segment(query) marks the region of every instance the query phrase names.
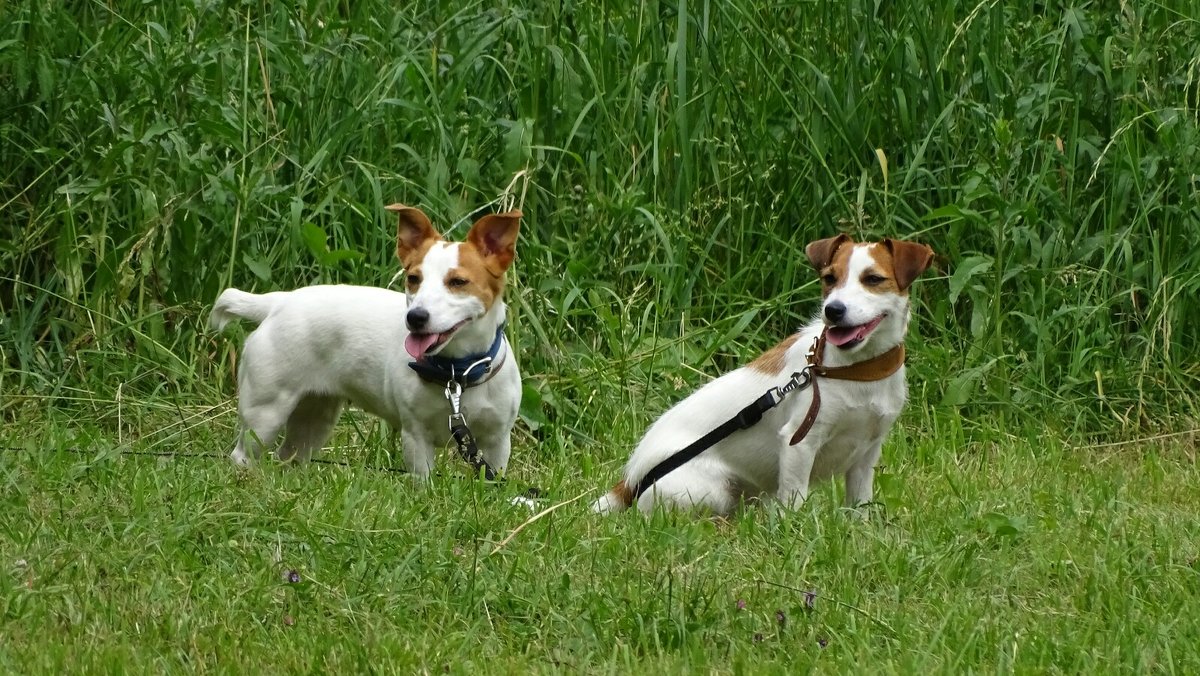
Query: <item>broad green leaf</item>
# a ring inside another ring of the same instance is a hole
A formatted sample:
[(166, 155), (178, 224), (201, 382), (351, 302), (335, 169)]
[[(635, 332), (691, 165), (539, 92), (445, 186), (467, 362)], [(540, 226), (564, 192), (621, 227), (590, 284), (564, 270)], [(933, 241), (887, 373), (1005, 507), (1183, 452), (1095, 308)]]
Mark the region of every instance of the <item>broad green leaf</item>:
[(957, 264), (949, 282), (949, 298), (951, 303), (955, 303), (962, 291), (974, 276), (981, 274), (989, 270), (993, 263), (992, 257), (984, 255), (976, 255), (962, 260)]

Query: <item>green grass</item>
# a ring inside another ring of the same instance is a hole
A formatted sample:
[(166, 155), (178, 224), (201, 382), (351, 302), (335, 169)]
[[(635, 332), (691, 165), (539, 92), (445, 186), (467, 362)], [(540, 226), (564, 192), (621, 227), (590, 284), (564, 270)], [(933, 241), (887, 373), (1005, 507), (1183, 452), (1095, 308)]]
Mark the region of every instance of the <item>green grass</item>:
[[(632, 670), (643, 665), (715, 671), (880, 666), (882, 671), (1196, 671), (1195, 626), (1195, 431), (1200, 414), (1200, 13), (1193, 3), (888, 2), (432, 2), (0, 2), (0, 442), (1, 491), (0, 588), (4, 601), (0, 669), (43, 672), (77, 668), (346, 669)], [(516, 483), (541, 485), (552, 504), (606, 486), (650, 419), (708, 378), (753, 358), (810, 316), (819, 291), (801, 251), (806, 242), (835, 233), (916, 238), (938, 251), (937, 267), (914, 287), (909, 410), (887, 454), (884, 506), (867, 525), (844, 518), (827, 492), (791, 518), (756, 509), (725, 525), (676, 517), (593, 519), (575, 502), (532, 524), (491, 557), (486, 554), (529, 516), (506, 501), (519, 491), (449, 478), (426, 490), (371, 466), (398, 463), (395, 443), (372, 420), (343, 423), (332, 456), (350, 464), (238, 473), (214, 458), (156, 458), (124, 452), (227, 453), (236, 340), (202, 330), (209, 304), (227, 284), (262, 292), (324, 281), (384, 285), (396, 272), (390, 201), (419, 205), (454, 236), (523, 169), (530, 177), (509, 301), (527, 391), (513, 451)]]
[[(28, 449), (0, 455), (0, 600), (6, 632), (0, 667), (6, 671), (350, 671), (624, 672), (655, 667), (675, 672), (854, 671), (867, 664), (880, 673), (1196, 671), (1200, 667), (1199, 620), (1190, 610), (1200, 599), (1200, 526), (1195, 518), (1195, 446), (1180, 443), (1081, 451), (1053, 437), (993, 435), (991, 442), (946, 445), (963, 434), (958, 421), (921, 421), (910, 413), (887, 450), (879, 505), (865, 524), (842, 513), (832, 486), (818, 491), (802, 512), (785, 516), (757, 505), (728, 523), (672, 515), (595, 517), (586, 506), (613, 477), (614, 464), (581, 469), (589, 445), (520, 442), (511, 486), (494, 487), (463, 479), (453, 457), (443, 457), (443, 476), (429, 487), (414, 487), (408, 477), (369, 468), (392, 446), (366, 418), (347, 428), (330, 456), (351, 464), (239, 471), (219, 458), (135, 456), (121, 451), (213, 452), (227, 448), (233, 415), (224, 407), (181, 427), (112, 443), (80, 425), (74, 435), (28, 437), (7, 428), (0, 442)], [(530, 481), (544, 490), (542, 508), (583, 495), (508, 538), (532, 513), (508, 502)], [(616, 423), (610, 441), (621, 449), (636, 440), (639, 420)], [(42, 429), (68, 429), (80, 422), (50, 419)]]

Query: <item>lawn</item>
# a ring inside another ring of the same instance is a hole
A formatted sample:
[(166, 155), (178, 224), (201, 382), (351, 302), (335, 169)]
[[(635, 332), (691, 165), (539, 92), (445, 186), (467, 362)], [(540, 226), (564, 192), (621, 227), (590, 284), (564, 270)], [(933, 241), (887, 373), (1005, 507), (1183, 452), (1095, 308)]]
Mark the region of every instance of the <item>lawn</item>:
[[(1190, 611), (1200, 600), (1200, 532), (1194, 440), (1079, 450), (1040, 430), (976, 432), (968, 443), (960, 419), (929, 419), (927, 410), (911, 410), (887, 447), (878, 503), (865, 521), (841, 511), (834, 484), (824, 488), (797, 514), (753, 504), (728, 522), (657, 514), (595, 517), (587, 505), (616, 474), (618, 449), (634, 442), (640, 420), (617, 420), (612, 450), (600, 452), (590, 444), (519, 439), (508, 484), (496, 486), (469, 479), (450, 452), (440, 459), (441, 475), (427, 487), (387, 470), (392, 442), (369, 418), (354, 415), (322, 458), (346, 463), (240, 470), (213, 454), (227, 450), (233, 416), (226, 402), (216, 410), (190, 410), (187, 424), (118, 441), (49, 415), (5, 426), (0, 523), (5, 633), (0, 668), (12, 672), (195, 670), (199, 671), (624, 672), (649, 668), (695, 672), (872, 671), (882, 673), (1195, 671), (1200, 668), (1200, 619)], [(532, 482), (543, 491), (535, 510), (554, 510), (527, 524), (534, 512), (511, 502)]]

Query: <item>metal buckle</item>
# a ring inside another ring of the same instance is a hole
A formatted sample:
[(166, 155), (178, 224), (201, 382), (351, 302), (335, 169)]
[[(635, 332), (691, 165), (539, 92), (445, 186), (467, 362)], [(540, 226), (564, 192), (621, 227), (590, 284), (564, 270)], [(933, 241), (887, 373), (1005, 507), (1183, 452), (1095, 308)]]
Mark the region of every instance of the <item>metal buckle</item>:
[(449, 428), (453, 430), (457, 423), (465, 424), (465, 419), (461, 412), (461, 406), (462, 384), (454, 376), (452, 368), (452, 378), (446, 384), (444, 395), (450, 404), (451, 408), (451, 414), (448, 421)]
[(806, 355), (806, 361), (810, 367), (814, 365), (814, 361), (816, 357), (821, 338), (820, 333), (814, 340)]
[[(490, 369), (490, 365), (493, 358), (489, 356), (485, 356), (468, 366), (464, 371), (462, 375), (463, 378), (467, 378), (476, 367), (482, 364), (486, 365), (484, 372), (485, 375)], [(452, 373), (453, 375), (453, 368)]]
[(773, 389), (777, 402), (790, 393), (808, 387), (812, 380), (812, 365), (810, 364), (799, 371), (793, 373), (787, 382)]

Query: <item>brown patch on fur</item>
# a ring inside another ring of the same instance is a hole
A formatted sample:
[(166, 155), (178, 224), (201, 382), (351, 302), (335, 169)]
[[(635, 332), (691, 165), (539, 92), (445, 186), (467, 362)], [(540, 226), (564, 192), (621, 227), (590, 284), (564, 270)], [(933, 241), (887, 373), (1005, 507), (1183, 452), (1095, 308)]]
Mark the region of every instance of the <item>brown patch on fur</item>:
[(748, 367), (765, 374), (776, 375), (782, 372), (786, 365), (786, 354), (799, 338), (799, 334), (793, 334), (765, 352), (749, 364)]
[[(867, 250), (867, 254), (875, 262), (871, 266), (864, 270), (859, 281), (866, 292), (881, 294), (888, 293), (906, 295), (907, 291), (901, 288), (897, 282), (894, 270), (894, 261), (891, 252), (884, 247), (877, 244), (871, 244)], [(872, 285), (871, 280), (882, 277), (883, 281), (877, 281)]]
[[(505, 285), (504, 275), (495, 276), (490, 272), (483, 257), (477, 249), (469, 243), (461, 243), (458, 252), (458, 266), (449, 270), (443, 283), (453, 293), (474, 295), (481, 301), (485, 308), (490, 308), (497, 298), (502, 295)], [(467, 284), (457, 288), (450, 285), (450, 279), (456, 277), (467, 280)]]
[(889, 239), (884, 239), (882, 244), (891, 254), (893, 258), (893, 267), (899, 288), (906, 291), (913, 281), (929, 267), (933, 261), (934, 253), (930, 247), (919, 243)]
[(634, 498), (632, 489), (627, 484), (623, 478), (613, 486), (610, 492), (613, 493), (624, 508), (630, 507), (633, 503)]
[(464, 244), (473, 247), (480, 255), (487, 270), (496, 276), (502, 276), (515, 257), (515, 242), (519, 233), (520, 220), (522, 216), (522, 212), (514, 210), (506, 213), (486, 215), (478, 220), (467, 234)]
[(386, 210), (394, 212), (398, 215), (396, 256), (409, 274), (413, 274), (413, 270), (425, 256), (429, 249), (436, 243), (443, 240), (441, 235), (434, 229), (427, 216), (419, 209), (397, 203), (385, 206)]
[(853, 245), (853, 240), (844, 233), (837, 236), (814, 241), (806, 246), (805, 252), (812, 266), (819, 271), (831, 264), (835, 254), (847, 244)]
[[(875, 293), (894, 293), (906, 296), (912, 282), (930, 266), (934, 255), (932, 249), (925, 245), (912, 242), (884, 239), (881, 243), (872, 244), (867, 253), (874, 261), (874, 265), (864, 271), (861, 282), (867, 291)], [(873, 276), (884, 277), (884, 281), (871, 284), (867, 281)]]
[(849, 260), (856, 246), (852, 241), (846, 246), (840, 246), (833, 254), (832, 258), (823, 266), (819, 270), (821, 276), (822, 296), (827, 296), (833, 289), (846, 283), (849, 269)]
[(415, 275), (421, 279), (421, 264), (429, 251), (433, 246), (439, 244), (442, 240), (436, 239), (425, 241), (415, 248), (406, 251), (406, 255), (401, 256), (398, 248), (397, 254), (400, 260), (406, 276), (405, 285), (411, 291), (415, 291), (418, 285), (410, 285), (407, 280), (410, 276)]
[[(482, 217), (473, 225), (466, 238), (459, 246), (457, 267), (449, 271), (444, 281), (450, 292), (475, 295), (481, 302), (488, 309), (503, 292), (505, 283), (504, 274), (515, 258), (515, 241), (519, 232), (521, 212), (513, 211), (501, 214), (493, 214)], [(451, 285), (450, 280), (455, 277), (467, 280), (468, 284), (457, 287)]]

